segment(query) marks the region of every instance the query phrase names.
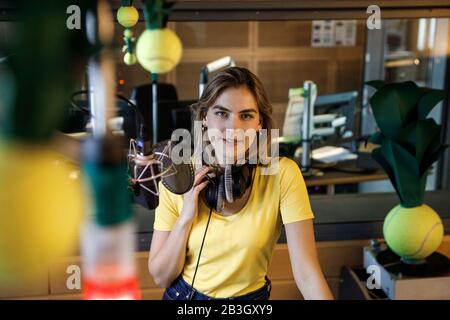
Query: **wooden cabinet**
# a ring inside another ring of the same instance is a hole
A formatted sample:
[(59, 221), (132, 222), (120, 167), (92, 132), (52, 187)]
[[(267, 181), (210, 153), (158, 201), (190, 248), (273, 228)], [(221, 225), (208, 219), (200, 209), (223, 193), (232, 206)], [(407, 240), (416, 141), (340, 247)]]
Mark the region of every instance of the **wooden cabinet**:
[[(50, 268), (47, 278), (42, 278), (33, 286), (11, 286), (0, 285), (0, 299), (81, 299), (82, 295), (79, 289), (69, 289), (67, 283), (71, 283), (69, 270), (71, 266), (80, 266), (80, 257), (69, 257), (59, 261)], [(327, 281), (335, 297), (338, 293), (340, 272), (343, 266), (361, 266), (363, 262), (363, 247), (369, 245), (369, 240), (352, 240), (350, 241), (329, 241), (317, 243), (318, 254), (321, 266)], [(302, 295), (298, 290), (292, 274), (287, 244), (276, 244), (272, 261), (268, 271), (268, 275), (272, 282), (271, 300), (279, 299), (294, 300), (302, 299)], [(148, 271), (147, 264), (148, 252), (137, 252), (136, 256), (141, 290), (143, 299), (158, 300), (162, 297), (163, 289), (158, 287), (154, 282)], [(450, 235), (447, 235), (438, 251), (450, 257)]]

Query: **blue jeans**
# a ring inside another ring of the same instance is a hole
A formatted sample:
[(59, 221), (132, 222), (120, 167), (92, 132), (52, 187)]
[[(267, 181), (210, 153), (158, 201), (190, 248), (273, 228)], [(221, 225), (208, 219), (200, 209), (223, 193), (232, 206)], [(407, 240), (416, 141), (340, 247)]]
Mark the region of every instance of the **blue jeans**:
[[(266, 284), (261, 288), (251, 292), (244, 295), (226, 298), (214, 298), (201, 293), (194, 289), (193, 294), (192, 300), (268, 300), (270, 296), (271, 288), (271, 282), (266, 275)], [(191, 285), (186, 282), (181, 275), (164, 291), (162, 299), (165, 300), (189, 300), (188, 298), (191, 291)]]

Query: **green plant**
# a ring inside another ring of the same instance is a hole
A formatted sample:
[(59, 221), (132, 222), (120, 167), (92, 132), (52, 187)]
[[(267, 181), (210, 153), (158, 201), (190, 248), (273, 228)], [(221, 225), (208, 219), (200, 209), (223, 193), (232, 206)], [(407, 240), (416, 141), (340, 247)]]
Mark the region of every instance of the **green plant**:
[(401, 205), (406, 208), (413, 208), (423, 204), (427, 176), (431, 166), (439, 157), (448, 145), (444, 145), (440, 142), (441, 138), (441, 126), (436, 123), (434, 119), (427, 117), (431, 111), (444, 97), (444, 91), (429, 88), (419, 87), (412, 81), (397, 83), (388, 83), (379, 80), (366, 82), (366, 84), (373, 87), (377, 90), (370, 100), (371, 107), (379, 130), (370, 137), (369, 142), (379, 145), (372, 153), (373, 158), (379, 163), (386, 172), (400, 199)]

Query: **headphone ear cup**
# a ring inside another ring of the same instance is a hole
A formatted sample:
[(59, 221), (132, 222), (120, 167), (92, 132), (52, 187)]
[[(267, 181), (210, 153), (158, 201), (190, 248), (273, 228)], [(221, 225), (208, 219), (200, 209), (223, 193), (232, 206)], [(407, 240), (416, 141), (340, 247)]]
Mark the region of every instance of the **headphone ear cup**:
[(206, 203), (209, 208), (216, 208), (217, 197), (218, 191), (217, 183), (211, 184), (211, 183), (207, 185), (204, 190), (205, 192), (205, 199)]
[(225, 167), (224, 178), (223, 176), (224, 182), (224, 187), (226, 199), (231, 204), (234, 200), (234, 188), (233, 184), (234, 184), (232, 165), (228, 165)]
[(205, 200), (208, 207), (212, 208), (218, 212), (222, 212), (226, 200), (231, 203), (231, 202), (242, 197), (251, 184), (252, 168), (246, 165), (238, 167), (227, 165), (223, 174), (213, 177), (214, 183), (209, 184), (204, 188), (205, 196)]
[(217, 196), (216, 207), (216, 211), (220, 213), (223, 210), (225, 202), (225, 197), (226, 199), (225, 193), (225, 189), (224, 180), (222, 176), (219, 180), (219, 183)]

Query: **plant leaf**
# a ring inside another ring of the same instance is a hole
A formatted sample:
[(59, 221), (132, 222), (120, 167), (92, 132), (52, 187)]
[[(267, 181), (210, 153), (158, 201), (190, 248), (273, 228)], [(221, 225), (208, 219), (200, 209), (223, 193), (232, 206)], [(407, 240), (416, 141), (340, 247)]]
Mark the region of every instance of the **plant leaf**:
[(423, 161), (427, 154), (432, 154), (440, 147), (441, 126), (436, 123), (434, 119), (427, 119), (425, 120), (420, 120), (417, 122), (416, 137), (417, 140), (416, 145), (416, 158), (422, 173), (424, 171), (429, 167), (422, 165)]
[(416, 132), (417, 124), (418, 123), (415, 122), (411, 123), (401, 130), (397, 137), (394, 141), (399, 144), (408, 151), (411, 155), (415, 155), (416, 153), (416, 145), (417, 141)]
[(395, 141), (401, 145), (404, 148), (408, 150), (410, 154), (415, 155), (419, 167), (422, 168), (421, 164), (425, 155), (433, 152), (440, 144), (440, 126), (432, 119), (427, 119), (425, 120), (421, 120), (412, 123), (402, 130), (398, 137)]
[(401, 194), (402, 205), (406, 207), (413, 207), (423, 204), (423, 199), (420, 182), (421, 176), (419, 170), (419, 166), (416, 160), (415, 156), (411, 155), (408, 151), (393, 141), (386, 139), (381, 147), (381, 152), (384, 158), (390, 165), (394, 174), (399, 193)]
[(417, 102), (421, 94), (420, 90), (414, 82), (408, 81), (408, 82), (388, 84), (379, 89), (370, 99), (370, 103), (378, 126), (385, 136), (395, 139), (401, 130), (417, 117), (416, 106), (417, 108)]
[(422, 88), (422, 92), (424, 93), (420, 99), (418, 103), (418, 119), (422, 120), (426, 118), (427, 116), (431, 111), (438, 103), (444, 99), (445, 95), (444, 91), (442, 90), (432, 89), (426, 88)]
[(431, 151), (425, 159), (421, 165), (420, 170), (422, 174), (426, 172), (445, 150), (448, 146), (449, 145), (442, 145), (439, 143), (435, 150)]
[(402, 195), (397, 185), (397, 181), (396, 181), (394, 172), (392, 167), (386, 160), (383, 155), (381, 151), (381, 147), (380, 147), (373, 150), (371, 155), (380, 165), (384, 170), (388, 176), (396, 192), (399, 197), (401, 203), (403, 203)]
[(369, 142), (374, 144), (381, 145), (383, 141), (384, 137), (384, 135), (379, 131), (376, 132), (370, 136), (369, 140), (368, 140)]
[(382, 80), (371, 80), (373, 81), (369, 81), (365, 82), (365, 84), (370, 86), (378, 90), (385, 86), (386, 84), (386, 82)]

